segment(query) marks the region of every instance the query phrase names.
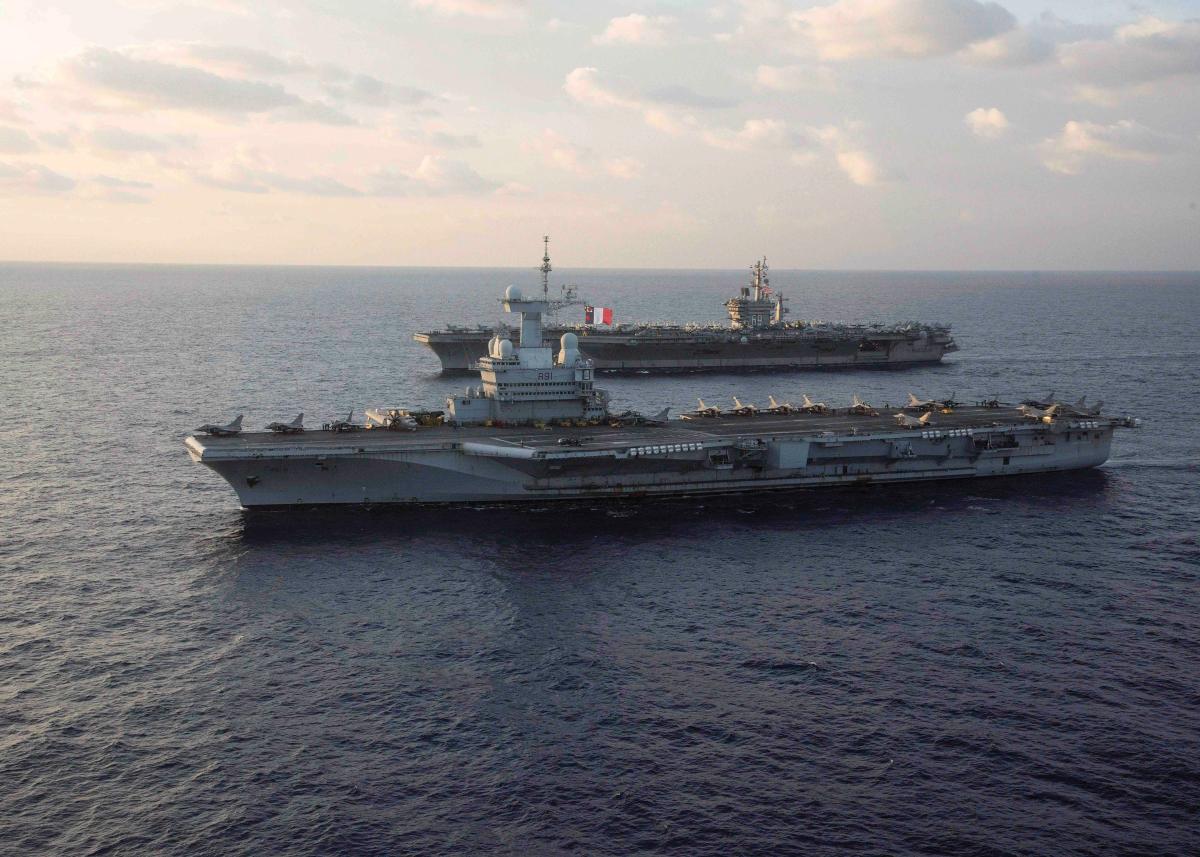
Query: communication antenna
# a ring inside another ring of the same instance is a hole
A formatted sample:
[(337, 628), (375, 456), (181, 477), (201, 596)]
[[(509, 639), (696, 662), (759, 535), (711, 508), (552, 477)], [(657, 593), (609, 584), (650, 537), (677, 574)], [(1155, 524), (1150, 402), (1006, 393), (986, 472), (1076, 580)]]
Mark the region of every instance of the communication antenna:
[(548, 249), (549, 239), (548, 235), (543, 235), (544, 247), (544, 255), (540, 269), (542, 276), (542, 283), (544, 298), (548, 300), (548, 280), (549, 274), (552, 270), (551, 262)]

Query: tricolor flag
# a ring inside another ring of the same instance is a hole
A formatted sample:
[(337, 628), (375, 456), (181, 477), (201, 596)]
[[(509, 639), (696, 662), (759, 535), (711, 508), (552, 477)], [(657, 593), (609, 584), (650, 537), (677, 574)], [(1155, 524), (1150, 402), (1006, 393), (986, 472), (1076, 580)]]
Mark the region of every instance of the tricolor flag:
[(613, 312), (612, 308), (598, 307), (587, 305), (585, 308), (585, 324), (598, 324), (611, 325), (613, 322)]

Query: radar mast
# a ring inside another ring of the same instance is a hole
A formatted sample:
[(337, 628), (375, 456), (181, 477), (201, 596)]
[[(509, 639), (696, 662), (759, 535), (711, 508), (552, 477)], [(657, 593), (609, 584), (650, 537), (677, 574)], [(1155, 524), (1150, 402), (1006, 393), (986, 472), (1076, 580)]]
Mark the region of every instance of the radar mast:
[(540, 271), (542, 275), (542, 284), (544, 299), (548, 301), (548, 281), (549, 275), (552, 270), (551, 262), (548, 249), (549, 239), (548, 235), (543, 235), (544, 247), (544, 254)]

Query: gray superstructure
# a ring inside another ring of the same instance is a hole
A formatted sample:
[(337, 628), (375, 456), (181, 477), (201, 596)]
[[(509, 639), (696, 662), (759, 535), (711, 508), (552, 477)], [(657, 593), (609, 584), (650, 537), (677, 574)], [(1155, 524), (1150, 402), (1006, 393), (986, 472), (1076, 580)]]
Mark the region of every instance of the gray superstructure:
[[(621, 324), (609, 327), (595, 324), (569, 325), (554, 322), (545, 328), (546, 341), (552, 348), (567, 331), (578, 336), (580, 350), (599, 371), (657, 372), (733, 369), (823, 369), (880, 367), (892, 368), (934, 363), (958, 349), (948, 326), (912, 322), (888, 325), (849, 324), (812, 321), (786, 321), (788, 310), (784, 296), (771, 288), (765, 259), (752, 266), (751, 282), (725, 303), (730, 324)], [(487, 343), (496, 333), (496, 328), (447, 325), (444, 329), (414, 333), (414, 339), (430, 348), (438, 356), (443, 372), (468, 372), (487, 351)], [(551, 311), (581, 304), (573, 287), (564, 287), (562, 297), (552, 301), (548, 297), (549, 252), (541, 265), (543, 294)], [(501, 326), (501, 335), (515, 333)]]
[(579, 352), (576, 336), (564, 333), (556, 350), (542, 343), (541, 318), (547, 302), (526, 299), (512, 286), (503, 299), (507, 310), (520, 313), (522, 340), (540, 344), (522, 349), (495, 335), (477, 364), (481, 385), (446, 400), (444, 411), (372, 410), (370, 430), (342, 420), (321, 431), (302, 431), (300, 418), (269, 433), (241, 433), (241, 423), (205, 426), (209, 436), (191, 436), (184, 441), (193, 459), (214, 469), (230, 483), (245, 508), (325, 504), (402, 504), (547, 501), (613, 497), (682, 496), (1017, 474), (1095, 467), (1107, 459), (1114, 429), (1135, 422), (1051, 402), (1017, 407), (993, 402), (964, 407), (951, 402), (912, 402), (904, 409), (877, 409), (856, 400), (851, 408), (835, 409), (805, 401), (801, 407), (773, 402), (769, 414), (739, 402), (734, 415), (703, 406), (683, 419), (609, 413), (607, 395), (594, 387), (594, 364)]

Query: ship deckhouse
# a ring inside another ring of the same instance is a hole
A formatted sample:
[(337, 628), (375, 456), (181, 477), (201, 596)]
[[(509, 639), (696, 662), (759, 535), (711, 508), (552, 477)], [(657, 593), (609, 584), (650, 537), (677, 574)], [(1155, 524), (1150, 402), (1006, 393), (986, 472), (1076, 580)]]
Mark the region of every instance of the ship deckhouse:
[(447, 399), (448, 421), (458, 424), (488, 423), (509, 424), (601, 419), (607, 416), (608, 394), (594, 388), (594, 368), (592, 362), (580, 355), (577, 336), (569, 332), (562, 335), (556, 359), (554, 348), (543, 343), (542, 316), (550, 307), (547, 299), (525, 299), (517, 286), (509, 285), (502, 301), (504, 311), (520, 314), (520, 347), (515, 347), (511, 340), (496, 336), (489, 341), (487, 353), (472, 368), (480, 373), (481, 386), (469, 390), (462, 396)]
[(785, 300), (781, 294), (773, 292), (769, 284), (767, 263), (765, 258), (751, 266), (752, 276), (750, 285), (742, 288), (738, 296), (727, 301), (725, 305), (730, 317), (732, 327), (736, 329), (749, 329), (761, 328), (783, 324), (783, 316), (789, 311), (784, 307)]

